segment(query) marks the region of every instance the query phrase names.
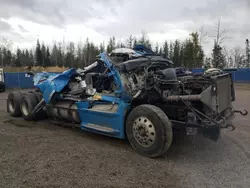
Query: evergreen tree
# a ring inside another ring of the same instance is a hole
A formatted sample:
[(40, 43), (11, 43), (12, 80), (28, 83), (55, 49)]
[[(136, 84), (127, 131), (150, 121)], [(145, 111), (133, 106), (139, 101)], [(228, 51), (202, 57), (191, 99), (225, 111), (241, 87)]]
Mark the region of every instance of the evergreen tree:
[(189, 39), (187, 39), (184, 43), (184, 49), (183, 56), (184, 61), (183, 63), (185, 67), (194, 68), (194, 47), (192, 41)]
[(113, 50), (115, 49), (116, 43), (114, 35), (113, 37), (110, 37), (109, 42), (107, 48), (107, 53), (109, 53)]
[(214, 68), (221, 68), (221, 69), (225, 67), (226, 64), (224, 56), (222, 52), (222, 49), (220, 45), (216, 43), (216, 42), (215, 40), (214, 45), (212, 56), (212, 63)]
[(64, 56), (62, 48), (62, 45), (59, 41), (58, 45), (57, 56), (57, 65), (61, 67), (64, 66), (64, 59), (63, 61)]
[(169, 42), (165, 41), (163, 46), (163, 50), (164, 56), (165, 58), (169, 57), (169, 50), (168, 43)]
[(169, 57), (172, 61), (173, 59), (173, 44), (171, 40), (169, 50)]
[(36, 51), (36, 65), (41, 66), (42, 66), (42, 54), (40, 44), (39, 39), (37, 40)]
[(76, 60), (76, 64), (75, 62), (76, 66), (76, 67), (80, 68), (82, 64), (82, 55), (83, 51), (82, 53), (82, 47), (80, 43), (77, 45)]
[(76, 66), (75, 63), (75, 53), (74, 55), (75, 51), (75, 47), (73, 42), (70, 42), (68, 46), (67, 45), (67, 50), (66, 57), (65, 66), (69, 67), (73, 67)]
[(211, 58), (206, 57), (204, 63), (204, 68), (207, 69), (211, 68)]
[(58, 49), (56, 44), (55, 42), (52, 49), (51, 58), (51, 62), (52, 66), (58, 66)]
[(155, 53), (158, 54), (159, 54), (159, 45), (157, 41), (155, 48)]
[(198, 33), (199, 32), (194, 32), (189, 35), (191, 35), (191, 39), (193, 44), (193, 62), (194, 60), (193, 65), (196, 69), (197, 68), (201, 67), (203, 65), (204, 57), (204, 52), (200, 44), (199, 43), (200, 39), (198, 38), (200, 37)]
[(185, 62), (184, 57), (184, 44), (181, 44), (180, 55), (180, 66), (184, 66), (184, 60)]
[(138, 45), (138, 42), (136, 38), (134, 39), (133, 48), (137, 45)]
[(191, 39), (193, 46), (192, 44), (193, 48), (193, 58), (192, 56), (193, 60), (193, 67), (198, 67), (196, 68), (200, 67), (201, 64), (200, 63), (198, 57), (199, 59), (199, 53), (200, 51), (198, 41), (199, 41), (199, 37), (197, 32), (189, 34), (191, 35)]
[(163, 56), (163, 52), (162, 47), (160, 47), (159, 54), (161, 56)]
[(152, 51), (152, 46), (150, 41), (147, 35), (143, 30), (141, 36), (141, 37), (138, 42), (138, 44), (144, 45), (145, 47), (151, 49)]
[(178, 40), (176, 40), (174, 44), (173, 59), (172, 59), (176, 67), (180, 66), (181, 65), (180, 60), (180, 44)]
[(205, 55), (203, 50), (200, 46), (198, 58), (198, 63), (197, 68), (201, 67), (204, 63), (204, 61)]
[(49, 47), (47, 47), (46, 50), (45, 63), (45, 67), (47, 67), (51, 66), (51, 57), (49, 49)]
[(29, 55), (30, 59), (29, 66), (33, 66), (34, 64), (34, 55), (32, 50), (29, 50)]
[(17, 67), (21, 67), (21, 55), (22, 53), (20, 49), (18, 47), (16, 54), (15, 66)]
[(84, 49), (83, 48), (84, 53), (83, 51), (84, 57), (84, 66), (88, 66), (90, 63), (90, 52), (91, 54), (90, 49), (90, 45), (89, 38), (87, 38), (85, 42)]
[(105, 52), (105, 46), (104, 42), (100, 44), (100, 52)]
[(246, 39), (246, 67), (248, 67), (249, 69), (250, 65), (250, 52), (249, 41), (250, 40)]
[(42, 45), (41, 49), (42, 61), (42, 66), (46, 67), (46, 64), (45, 66), (46, 62), (45, 62), (46, 56), (46, 48), (43, 42)]

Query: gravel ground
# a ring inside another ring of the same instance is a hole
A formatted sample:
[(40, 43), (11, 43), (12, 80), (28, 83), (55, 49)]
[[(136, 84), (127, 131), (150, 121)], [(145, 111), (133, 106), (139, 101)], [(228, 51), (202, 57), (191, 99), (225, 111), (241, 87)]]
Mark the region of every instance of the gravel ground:
[[(42, 122), (28, 123), (21, 119), (17, 118), (11, 118), (5, 111), (6, 105), (5, 100), (7, 93), (2, 93), (0, 96), (0, 188), (40, 188), (45, 187), (49, 188), (60, 187), (64, 188), (79, 187), (153, 187), (204, 188), (202, 187), (217, 188), (241, 187), (250, 188), (250, 134), (249, 117), (245, 117), (237, 116), (234, 122), (237, 127), (235, 131), (224, 130), (221, 138), (217, 143), (199, 136), (193, 138), (182, 135), (175, 135), (174, 141), (169, 151), (166, 156), (156, 159), (151, 159), (143, 157), (135, 153), (127, 142), (74, 129), (53, 125), (46, 121)], [(250, 90), (236, 90), (237, 100), (235, 106), (241, 109), (246, 109), (250, 111)]]

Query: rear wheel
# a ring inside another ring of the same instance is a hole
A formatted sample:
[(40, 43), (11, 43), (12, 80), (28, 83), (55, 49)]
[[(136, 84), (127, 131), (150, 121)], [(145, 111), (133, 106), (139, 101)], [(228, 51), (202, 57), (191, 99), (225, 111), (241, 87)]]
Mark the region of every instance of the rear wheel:
[(36, 118), (36, 116), (32, 115), (32, 111), (38, 103), (36, 95), (33, 93), (25, 93), (22, 97), (21, 99), (20, 106), (21, 113), (24, 119), (29, 121), (37, 119)]
[(8, 94), (7, 101), (7, 111), (10, 115), (14, 117), (18, 117), (22, 116), (20, 109), (20, 102), (22, 95), (22, 93), (20, 92), (12, 92)]
[(126, 122), (126, 132), (129, 142), (136, 152), (144, 156), (149, 157), (156, 157), (161, 155), (165, 153), (169, 148), (172, 142), (173, 133), (172, 132), (172, 125), (170, 121), (164, 112), (159, 108), (155, 106), (151, 105), (141, 105), (134, 108), (128, 116)]

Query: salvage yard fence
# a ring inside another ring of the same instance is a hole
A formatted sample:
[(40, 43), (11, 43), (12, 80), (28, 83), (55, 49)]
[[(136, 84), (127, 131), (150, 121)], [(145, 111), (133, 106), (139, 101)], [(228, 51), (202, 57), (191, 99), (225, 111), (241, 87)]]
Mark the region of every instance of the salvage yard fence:
[[(28, 77), (26, 73), (24, 72), (5, 72), (4, 75), (4, 79), (6, 88), (12, 88), (29, 89), (33, 88), (33, 81), (32, 77)], [(244, 68), (240, 69), (226, 69), (223, 71), (231, 72), (234, 82), (239, 83), (250, 83), (250, 68)], [(193, 69), (192, 72), (196, 73), (200, 72), (204, 72), (205, 69), (201, 69)]]
[(5, 87), (8, 89), (13, 89), (17, 88), (24, 89), (30, 89), (34, 87), (33, 85), (34, 85), (33, 79), (30, 75), (29, 77), (26, 72), (6, 72), (4, 73), (4, 77)]

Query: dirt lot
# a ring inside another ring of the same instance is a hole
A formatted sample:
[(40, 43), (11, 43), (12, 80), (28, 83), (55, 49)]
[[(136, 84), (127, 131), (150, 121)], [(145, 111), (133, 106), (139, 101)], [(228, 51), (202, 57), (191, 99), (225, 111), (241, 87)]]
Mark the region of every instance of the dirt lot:
[[(7, 93), (2, 93), (0, 98), (0, 187), (7, 188), (17, 188), (21, 187), (26, 188), (38, 188), (45, 187), (49, 188), (60, 187), (66, 188), (77, 187), (153, 187), (204, 188), (202, 187), (217, 188), (241, 187), (250, 188), (250, 118), (238, 116), (234, 121), (237, 128), (235, 131), (224, 130), (221, 139), (216, 143), (198, 136), (194, 138), (176, 134), (174, 142), (167, 155), (159, 159), (151, 159), (145, 158), (133, 152), (129, 144), (125, 141), (114, 139), (77, 130), (78, 129), (65, 128), (45, 122), (28, 123), (20, 119), (12, 119), (5, 111), (6, 104), (5, 100)], [(237, 89), (237, 101), (235, 106), (241, 109), (246, 109), (250, 111), (250, 90)]]

